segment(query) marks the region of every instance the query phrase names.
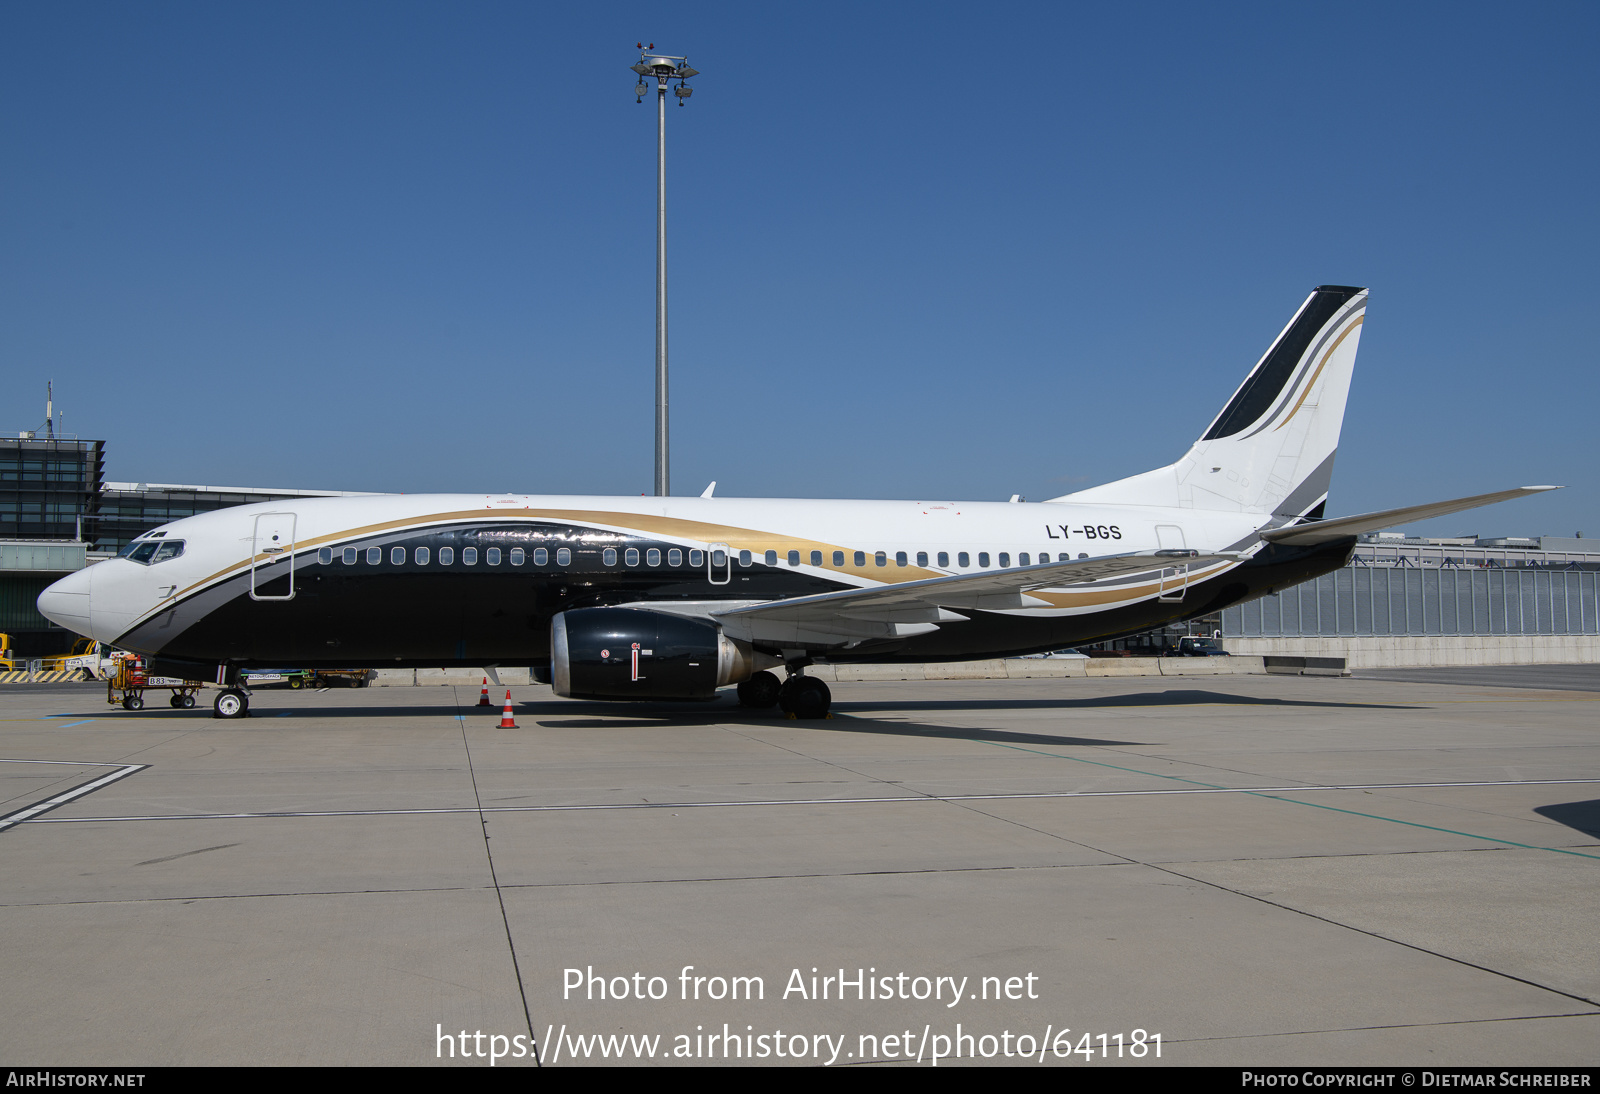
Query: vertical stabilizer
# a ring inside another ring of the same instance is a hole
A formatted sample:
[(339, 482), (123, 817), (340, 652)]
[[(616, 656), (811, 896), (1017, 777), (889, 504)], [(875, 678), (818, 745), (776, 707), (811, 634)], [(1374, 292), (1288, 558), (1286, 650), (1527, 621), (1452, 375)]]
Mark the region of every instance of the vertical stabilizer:
[(1326, 498), (1367, 302), (1366, 289), (1343, 286), (1322, 286), (1314, 290), (1202, 436), (1182, 459), (1170, 466), (1051, 500), (1110, 502), (1169, 506), (1271, 515), (1285, 523), (1307, 515), (1318, 516)]

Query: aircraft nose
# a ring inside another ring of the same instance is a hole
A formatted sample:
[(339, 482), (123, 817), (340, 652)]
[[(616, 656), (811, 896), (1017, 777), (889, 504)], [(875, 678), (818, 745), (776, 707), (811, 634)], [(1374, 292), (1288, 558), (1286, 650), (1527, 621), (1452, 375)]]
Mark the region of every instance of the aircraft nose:
[(94, 637), (91, 630), (90, 599), (94, 566), (90, 566), (65, 577), (46, 588), (38, 597), (37, 604), (39, 612), (53, 622), (84, 636)]

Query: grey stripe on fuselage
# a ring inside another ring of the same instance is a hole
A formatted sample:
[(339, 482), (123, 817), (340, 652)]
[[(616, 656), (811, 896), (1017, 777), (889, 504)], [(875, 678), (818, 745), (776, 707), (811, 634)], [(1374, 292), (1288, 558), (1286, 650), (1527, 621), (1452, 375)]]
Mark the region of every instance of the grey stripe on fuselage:
[(1316, 468), (1306, 475), (1284, 500), (1275, 507), (1274, 514), (1294, 519), (1302, 516), (1317, 504), (1329, 491), (1337, 447)]

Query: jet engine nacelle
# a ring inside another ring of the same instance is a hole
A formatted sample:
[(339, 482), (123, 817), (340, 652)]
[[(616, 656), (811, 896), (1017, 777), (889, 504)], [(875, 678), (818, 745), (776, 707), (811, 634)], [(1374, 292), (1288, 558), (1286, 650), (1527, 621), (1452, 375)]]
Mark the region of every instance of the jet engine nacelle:
[(718, 687), (743, 681), (760, 669), (782, 663), (780, 658), (755, 652), (749, 644), (728, 637), (714, 624), (661, 612), (629, 608), (600, 607), (568, 610), (552, 617), (552, 685), (555, 693), (564, 697), (607, 700), (709, 699)]

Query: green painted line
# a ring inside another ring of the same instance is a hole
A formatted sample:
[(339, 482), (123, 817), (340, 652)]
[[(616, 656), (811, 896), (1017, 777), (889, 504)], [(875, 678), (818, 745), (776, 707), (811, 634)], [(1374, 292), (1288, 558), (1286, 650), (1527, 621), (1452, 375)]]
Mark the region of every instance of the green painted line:
[(1212, 789), (1237, 790), (1247, 795), (1404, 825), (1517, 848), (1539, 850), (1599, 860), (1598, 855), (1561, 848), (1532, 845), (1373, 814), (1283, 797), (1279, 795), (1208, 783), (1173, 775), (1167, 775), (1091, 760), (996, 742), (967, 739), (980, 743), (1146, 776), (1191, 784)]

